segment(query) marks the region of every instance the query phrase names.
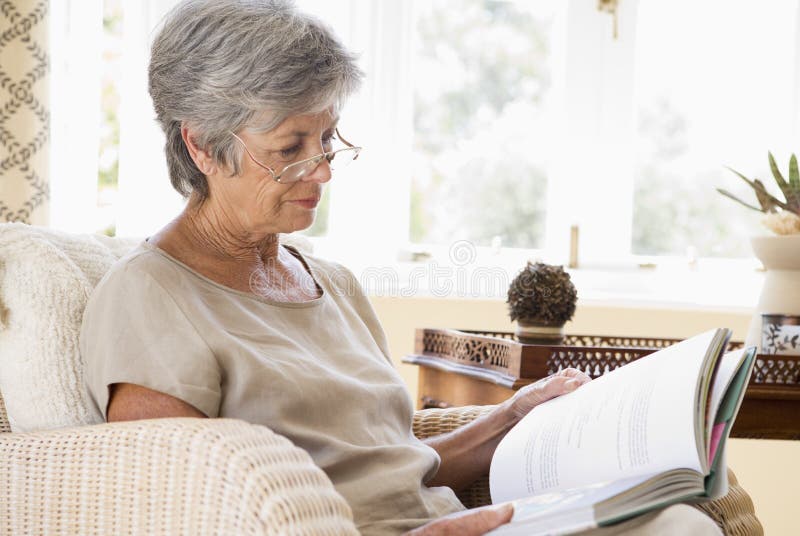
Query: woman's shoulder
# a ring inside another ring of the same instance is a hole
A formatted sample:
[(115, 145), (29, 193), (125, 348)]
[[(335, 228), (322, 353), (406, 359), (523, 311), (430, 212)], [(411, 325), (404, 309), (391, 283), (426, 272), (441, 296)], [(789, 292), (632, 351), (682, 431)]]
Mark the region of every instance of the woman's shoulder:
[(342, 264), (336, 261), (318, 256), (307, 251), (301, 251), (297, 247), (290, 244), (284, 244), (298, 251), (302, 259), (308, 266), (315, 278), (321, 278), (334, 287), (351, 287), (356, 278), (352, 271)]
[(92, 295), (93, 297), (126, 289), (140, 292), (144, 292), (156, 282), (158, 287), (165, 284), (174, 277), (174, 268), (145, 241), (144, 241), (114, 263), (97, 285)]
[(352, 272), (342, 264), (336, 261), (318, 256), (314, 254), (303, 252), (301, 254), (303, 259), (316, 271), (328, 276), (333, 276), (339, 273), (344, 274), (352, 275)]

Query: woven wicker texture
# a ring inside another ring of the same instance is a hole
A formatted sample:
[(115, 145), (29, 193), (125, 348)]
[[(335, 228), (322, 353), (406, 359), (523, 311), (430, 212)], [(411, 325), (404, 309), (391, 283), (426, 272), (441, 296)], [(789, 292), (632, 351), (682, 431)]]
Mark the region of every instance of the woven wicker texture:
[(729, 491), (727, 495), (714, 501), (696, 505), (700, 509), (707, 513), (723, 530), (726, 535), (733, 536), (763, 536), (764, 531), (762, 526), (755, 514), (752, 500), (745, 490), (740, 486), (736, 477), (732, 470), (728, 468)]
[[(733, 472), (728, 468), (729, 490), (727, 496), (697, 506), (711, 517), (720, 527), (727, 536), (763, 536), (763, 529), (755, 514), (752, 500), (744, 489), (739, 484)], [(427, 409), (416, 412), (413, 423), (413, 429), (416, 437), (425, 438), (449, 432), (491, 411), (495, 406), (464, 406), (466, 407), (443, 409)], [(477, 481), (469, 487), (456, 494), (466, 507), (473, 508), (491, 504), (488, 476)]]
[[(413, 431), (416, 437), (421, 439), (446, 433), (456, 429), (493, 410), (495, 406), (466, 406), (457, 408), (439, 409), (429, 409), (416, 411), (413, 422)], [(460, 501), (468, 508), (472, 508), (491, 504), (488, 475), (456, 493)]]
[(266, 428), (228, 419), (163, 419), (89, 426), (45, 432), (0, 434), (0, 534), (172, 534), (300, 535), (304, 534), (357, 535), (349, 507), (307, 453)]
[(2, 394), (0, 394), (0, 433), (6, 433), (11, 432), (10, 424), (9, 424), (3, 399), (2, 398)]

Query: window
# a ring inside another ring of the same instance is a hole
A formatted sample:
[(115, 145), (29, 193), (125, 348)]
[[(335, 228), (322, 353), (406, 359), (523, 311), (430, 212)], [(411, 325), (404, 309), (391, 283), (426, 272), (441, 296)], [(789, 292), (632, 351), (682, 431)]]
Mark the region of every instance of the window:
[(122, 34), (122, 9), (121, 0), (103, 0), (103, 44), (101, 58), (101, 116), (98, 170), (98, 197), (97, 201), (98, 215), (96, 226), (99, 231), (112, 236), (116, 233), (116, 216), (115, 211), (118, 191), (120, 127), (119, 116), (120, 100), (119, 87), (121, 76)]
[(548, 2), (515, 3), (492, 0), (416, 2), (414, 61), (412, 69), (414, 84), (414, 162), (411, 194), (410, 237), (413, 242), (446, 243), (456, 239), (466, 239), (483, 246), (493, 243), (520, 248), (542, 247), (547, 184), (545, 141), (550, 130), (547, 112), (551, 86), (549, 61), (551, 52), (550, 28), (553, 21), (553, 4)]
[[(752, 191), (722, 165), (771, 181), (766, 152), (771, 149), (782, 168), (787, 165), (791, 151), (798, 152), (798, 104), (800, 61), (798, 54), (798, 2), (768, 2), (692, 1), (684, 0), (668, 2), (641, 1), (637, 21), (635, 73), (635, 172), (632, 252), (653, 255), (684, 255), (688, 250), (702, 256), (750, 256), (747, 237), (759, 232), (759, 215), (715, 194), (715, 186), (741, 190), (741, 198), (753, 199)], [(674, 39), (679, 28), (680, 39)]]
[(581, 227), (581, 258), (586, 266), (637, 262), (635, 256), (720, 257), (750, 257), (748, 236), (761, 232), (758, 213), (747, 211), (715, 193), (719, 186), (750, 197), (752, 192), (723, 166), (730, 166), (748, 175), (769, 177), (766, 154), (771, 149), (783, 166), (800, 145), (800, 1), (788, 0), (773, 3), (712, 1), (699, 6), (688, 0), (667, 3), (650, 0), (620, 3), (618, 40), (612, 39), (611, 19), (583, 0), (560, 3), (477, 0), (455, 4), (441, 0), (415, 3), (417, 43), (414, 53), (414, 175), (411, 190), (411, 240), (440, 244), (466, 238), (481, 246), (500, 240), (505, 247), (541, 248), (540, 255), (565, 263), (570, 226)]
[[(343, 111), (341, 126), (347, 138), (365, 148), (357, 164), (327, 186), (315, 225), (307, 231), (319, 252), (354, 267), (397, 263), (399, 250), (420, 249), (437, 254), (465, 241), (515, 265), (532, 256), (556, 263), (568, 262), (570, 228), (580, 227), (580, 258), (582, 267), (634, 266), (643, 262), (674, 263), (687, 257), (750, 258), (748, 236), (760, 231), (758, 216), (715, 193), (719, 186), (748, 197), (752, 194), (724, 166), (767, 179), (767, 150), (771, 150), (784, 167), (791, 152), (800, 152), (800, 0), (711, 0), (707, 2), (643, 0), (619, 3), (617, 40), (613, 38), (613, 20), (590, 0), (418, 0), (401, 2), (298, 0), (299, 7), (324, 19), (359, 56), (366, 83)], [(163, 158), (163, 142), (146, 89), (146, 69), (153, 28), (175, 0), (132, 3), (116, 0), (91, 0), (53, 5), (54, 36), (53, 69), (53, 170), (54, 226), (91, 232), (115, 227), (118, 234), (142, 236), (158, 228), (180, 210), (181, 200), (170, 189)], [(99, 68), (104, 9), (109, 71)], [(97, 210), (84, 201), (98, 190), (99, 167), (100, 201), (117, 200)], [(102, 72), (107, 72), (103, 94), (103, 128), (99, 105)], [(115, 198), (113, 174), (118, 165), (118, 193)]]

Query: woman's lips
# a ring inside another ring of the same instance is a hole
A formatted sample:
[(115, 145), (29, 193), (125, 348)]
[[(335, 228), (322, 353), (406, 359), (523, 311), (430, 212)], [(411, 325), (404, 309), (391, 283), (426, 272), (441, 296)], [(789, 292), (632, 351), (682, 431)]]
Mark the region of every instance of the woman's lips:
[(319, 202), (319, 198), (314, 197), (312, 198), (294, 200), (289, 201), (300, 206), (307, 209), (315, 209)]

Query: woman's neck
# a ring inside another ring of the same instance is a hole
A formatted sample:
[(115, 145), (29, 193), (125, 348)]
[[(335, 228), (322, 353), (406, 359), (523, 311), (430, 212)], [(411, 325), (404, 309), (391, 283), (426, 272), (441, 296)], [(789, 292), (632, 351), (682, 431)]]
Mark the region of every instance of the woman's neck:
[(319, 296), (318, 288), (300, 261), (280, 245), (277, 232), (259, 235), (246, 231), (235, 219), (227, 217), (224, 211), (219, 211), (205, 202), (197, 202), (190, 199), (185, 210), (174, 220), (150, 239), (150, 243), (162, 249), (194, 270), (221, 284), (245, 292), (250, 292), (281, 301), (305, 301)]
[(244, 227), (235, 215), (217, 206), (209, 199), (198, 201), (193, 195), (182, 214), (177, 218), (175, 231), (181, 235), (183, 239), (208, 255), (217, 259), (221, 263), (234, 263), (239, 266), (252, 265), (253, 269), (261, 269), (278, 261), (280, 246), (277, 233), (256, 234)]

